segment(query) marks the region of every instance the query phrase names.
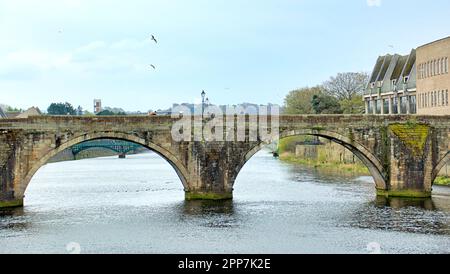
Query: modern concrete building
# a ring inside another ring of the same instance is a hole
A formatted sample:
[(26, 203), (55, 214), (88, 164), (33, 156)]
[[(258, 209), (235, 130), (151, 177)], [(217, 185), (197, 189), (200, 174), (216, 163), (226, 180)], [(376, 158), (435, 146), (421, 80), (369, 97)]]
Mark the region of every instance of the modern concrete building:
[(450, 77), (448, 60), (450, 56), (450, 37), (449, 37), (421, 46), (417, 49), (413, 49), (409, 55), (387, 55), (379, 57), (374, 68), (364, 95), (364, 99), (366, 107), (366, 114), (379, 114), (384, 115), (407, 114), (434, 115), (450, 115), (450, 109), (449, 101)]
[(364, 97), (366, 108), (366, 114), (416, 114), (416, 50), (413, 49), (409, 55), (387, 55), (379, 57), (370, 78)]
[(417, 49), (417, 57), (418, 71), (417, 82), (418, 114), (429, 115), (449, 115), (450, 113), (449, 97), (450, 83), (449, 65), (450, 49), (450, 37), (442, 39), (422, 46)]
[(7, 118), (7, 116), (3, 110), (1, 106), (0, 109), (0, 119), (3, 118)]

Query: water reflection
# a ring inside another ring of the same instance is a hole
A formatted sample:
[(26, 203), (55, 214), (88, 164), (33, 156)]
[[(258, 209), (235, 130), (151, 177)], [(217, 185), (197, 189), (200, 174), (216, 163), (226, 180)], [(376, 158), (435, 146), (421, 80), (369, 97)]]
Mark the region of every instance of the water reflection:
[(182, 207), (182, 211), (183, 215), (201, 216), (222, 214), (231, 215), (234, 213), (234, 204), (232, 200), (218, 201), (193, 200), (191, 201), (184, 201)]
[(218, 201), (205, 201), (195, 200), (193, 201), (184, 201), (181, 206), (180, 215), (180, 219), (185, 222), (191, 223), (195, 223), (200, 226), (204, 227), (213, 228), (230, 228), (237, 227), (240, 222), (235, 214), (235, 205), (232, 200)]
[(0, 209), (0, 230), (19, 231), (26, 230), (31, 228), (31, 224), (28, 218), (26, 218), (26, 214), (24, 208), (9, 208), (7, 209)]
[(450, 235), (449, 216), (443, 211), (439, 210), (436, 206), (432, 198), (420, 199), (396, 198), (376, 197), (374, 201), (367, 203), (363, 205), (350, 215), (346, 217), (349, 225), (355, 227), (367, 229), (386, 230), (392, 231), (425, 234), (446, 235)]
[(437, 209), (434, 203), (432, 198), (407, 198), (393, 197), (377, 196), (374, 202), (374, 206), (382, 208), (383, 207), (390, 207), (394, 209), (400, 209), (404, 208), (413, 207), (428, 210), (433, 210)]

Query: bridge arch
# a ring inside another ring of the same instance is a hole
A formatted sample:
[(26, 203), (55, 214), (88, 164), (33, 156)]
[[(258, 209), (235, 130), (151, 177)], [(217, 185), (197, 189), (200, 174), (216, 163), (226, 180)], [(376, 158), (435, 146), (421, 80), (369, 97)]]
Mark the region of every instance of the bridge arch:
[[(383, 167), (381, 163), (374, 154), (362, 145), (338, 133), (330, 131), (322, 130), (319, 131), (308, 129), (300, 130), (285, 131), (280, 133), (279, 139), (295, 136), (314, 136), (324, 138), (330, 140), (343, 146), (349, 150), (362, 161), (367, 168), (374, 179), (377, 189), (386, 190), (387, 186), (386, 179), (383, 175)], [(244, 166), (252, 157), (254, 155), (271, 142), (262, 142), (251, 149), (246, 153), (244, 158), (240, 164), (237, 167), (235, 171), (235, 175), (232, 181), (234, 183), (239, 173)]]
[(166, 160), (175, 170), (182, 183), (185, 190), (188, 188), (187, 179), (188, 172), (182, 163), (171, 152), (156, 144), (149, 142), (147, 142), (143, 139), (131, 134), (115, 132), (97, 132), (93, 133), (87, 133), (73, 138), (61, 144), (56, 148), (50, 148), (31, 168), (27, 173), (20, 186), (16, 186), (15, 190), (22, 198), (32, 178), (39, 169), (47, 163), (49, 159), (66, 149), (70, 148), (74, 145), (87, 141), (102, 139), (112, 139), (128, 141), (138, 144), (156, 153)]
[(433, 170), (432, 175), (432, 183), (435, 181), (439, 174), (439, 173), (444, 166), (449, 163), (450, 163), (450, 151), (448, 151), (446, 155), (441, 159)]

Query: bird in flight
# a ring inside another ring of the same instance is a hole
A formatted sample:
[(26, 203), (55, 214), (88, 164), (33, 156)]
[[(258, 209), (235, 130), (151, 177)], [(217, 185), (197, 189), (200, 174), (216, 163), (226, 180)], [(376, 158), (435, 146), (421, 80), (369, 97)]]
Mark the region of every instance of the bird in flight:
[(155, 71), (156, 67), (156, 66), (152, 64), (149, 66), (152, 67)]
[(155, 42), (156, 43), (158, 43), (154, 35), (151, 35), (151, 40)]

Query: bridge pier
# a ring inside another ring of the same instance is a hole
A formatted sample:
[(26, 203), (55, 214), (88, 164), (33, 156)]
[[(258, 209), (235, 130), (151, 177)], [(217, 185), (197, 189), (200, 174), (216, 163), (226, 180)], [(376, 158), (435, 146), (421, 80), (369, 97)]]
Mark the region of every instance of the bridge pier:
[(386, 146), (389, 150), (384, 160), (389, 177), (386, 189), (377, 189), (378, 196), (393, 197), (427, 198), (432, 196), (432, 184), (433, 180), (432, 176), (433, 166), (433, 147), (434, 145), (430, 126), (416, 123), (394, 124), (388, 126), (388, 134), (381, 138), (386, 138)]

